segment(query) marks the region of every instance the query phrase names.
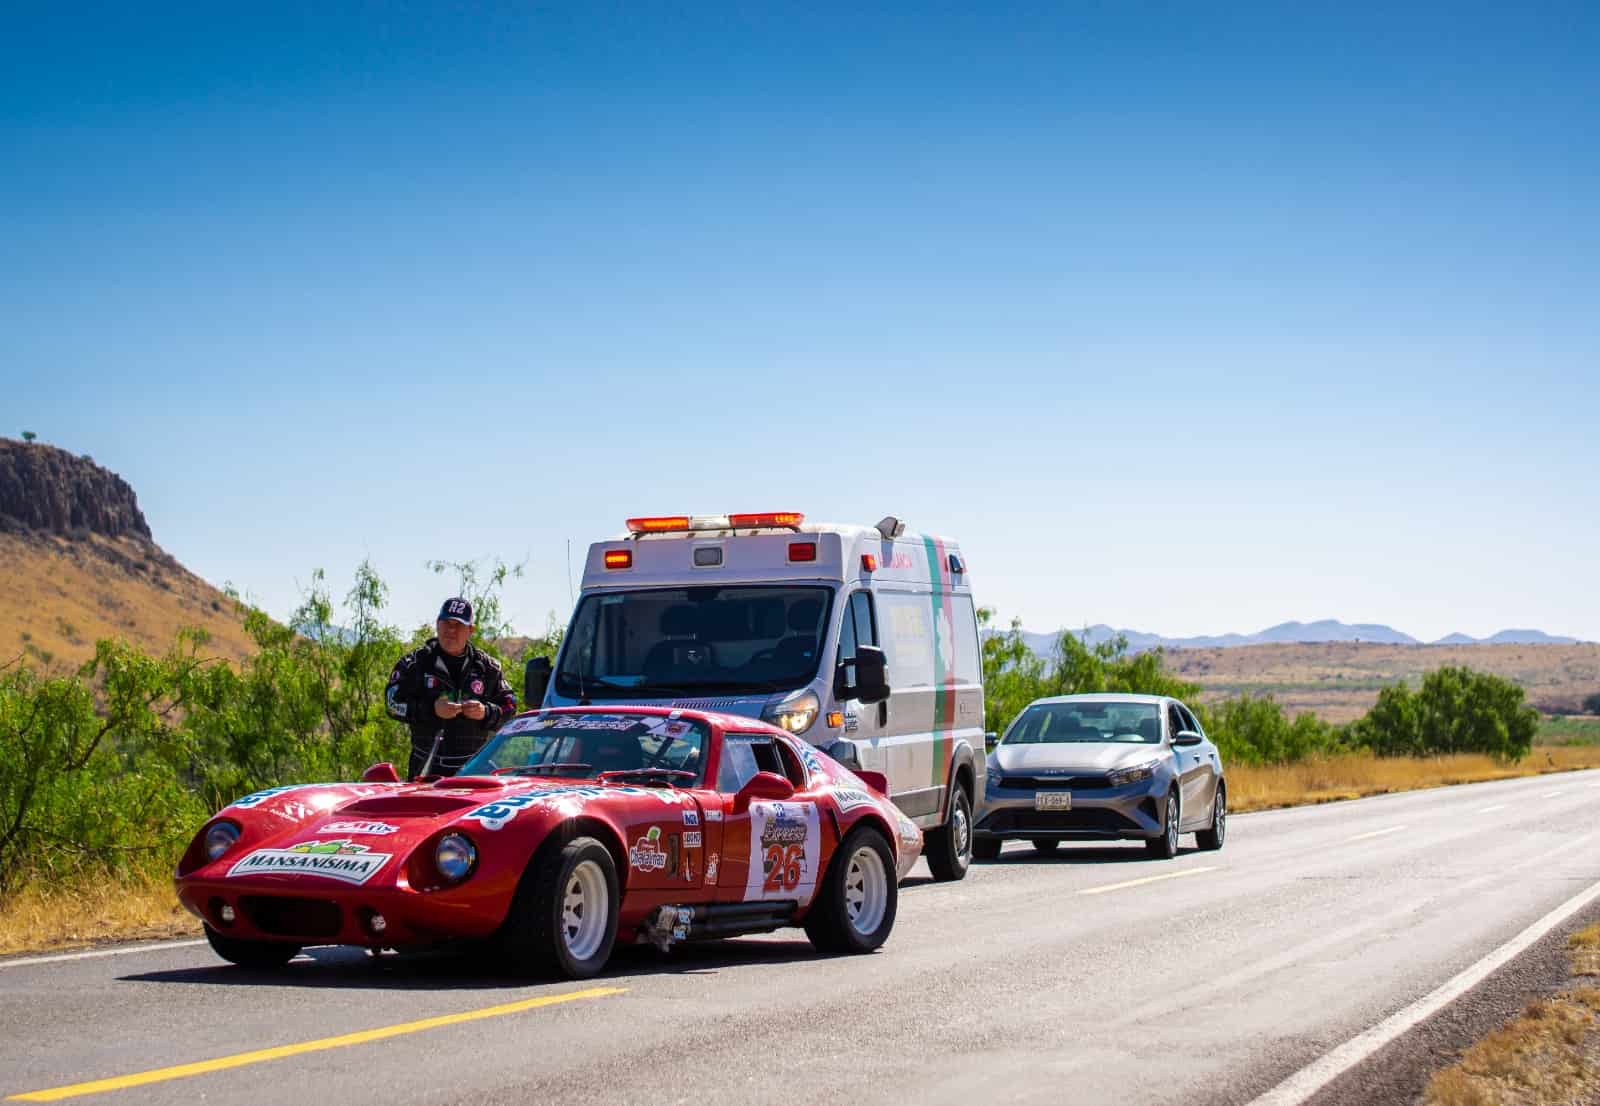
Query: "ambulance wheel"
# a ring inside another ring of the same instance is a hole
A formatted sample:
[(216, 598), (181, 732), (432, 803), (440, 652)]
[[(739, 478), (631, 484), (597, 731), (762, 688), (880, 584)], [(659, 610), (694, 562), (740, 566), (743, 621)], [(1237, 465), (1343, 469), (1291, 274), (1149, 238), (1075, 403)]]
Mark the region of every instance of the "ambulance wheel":
[(934, 879), (941, 882), (961, 880), (966, 874), (972, 858), (973, 837), (970, 800), (964, 786), (958, 783), (954, 789), (944, 825), (925, 834), (925, 854)]

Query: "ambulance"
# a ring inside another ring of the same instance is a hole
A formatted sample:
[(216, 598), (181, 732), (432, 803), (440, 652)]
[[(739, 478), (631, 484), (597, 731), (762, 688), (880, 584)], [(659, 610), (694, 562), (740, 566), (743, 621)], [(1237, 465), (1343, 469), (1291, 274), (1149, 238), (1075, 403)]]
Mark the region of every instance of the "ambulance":
[(966, 562), (955, 542), (912, 534), (892, 515), (873, 526), (811, 524), (795, 511), (707, 516), (658, 516), (627, 519), (625, 536), (590, 546), (575, 612), (552, 670), (528, 673), (529, 701), (542, 692), (545, 706), (612, 703), (663, 704), (756, 717), (796, 734), (852, 769), (885, 776), (891, 798), (923, 834), (925, 855), (936, 880), (962, 879), (971, 858), (973, 804), (985, 787), (984, 707), (979, 639)]

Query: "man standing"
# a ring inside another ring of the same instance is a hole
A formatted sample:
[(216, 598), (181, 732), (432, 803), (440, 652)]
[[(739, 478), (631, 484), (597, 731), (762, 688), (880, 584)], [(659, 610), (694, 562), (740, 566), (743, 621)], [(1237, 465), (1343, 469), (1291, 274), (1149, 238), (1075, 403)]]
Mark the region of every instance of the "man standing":
[(437, 738), (443, 738), (428, 770), (430, 775), (451, 776), (476, 753), (502, 722), (516, 713), (515, 696), (497, 661), (470, 643), (474, 617), (469, 600), (454, 597), (443, 602), (436, 623), (436, 637), (398, 661), (391, 674), (385, 696), (388, 715), (407, 724), (411, 734), (410, 779), (420, 775)]

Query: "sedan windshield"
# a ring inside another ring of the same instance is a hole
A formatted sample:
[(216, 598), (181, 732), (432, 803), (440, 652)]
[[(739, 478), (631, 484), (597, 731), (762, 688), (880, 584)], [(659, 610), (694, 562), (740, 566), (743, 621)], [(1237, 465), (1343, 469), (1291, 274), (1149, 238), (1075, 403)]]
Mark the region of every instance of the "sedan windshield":
[(1037, 704), (1027, 707), (1004, 737), (1004, 744), (1024, 744), (1086, 742), (1113, 742), (1158, 744), (1161, 738), (1160, 709), (1154, 704), (1131, 702), (1067, 702)]
[(461, 770), (462, 776), (503, 773), (594, 778), (605, 772), (627, 772), (645, 779), (656, 774), (682, 786), (695, 786), (701, 779), (708, 733), (702, 722), (662, 715), (586, 712), (581, 713), (539, 713), (512, 719)]
[(586, 595), (580, 603), (555, 676), (556, 692), (566, 698), (621, 699), (701, 693), (736, 694), (792, 690), (811, 682), (818, 670), (832, 591), (820, 586), (703, 586)]

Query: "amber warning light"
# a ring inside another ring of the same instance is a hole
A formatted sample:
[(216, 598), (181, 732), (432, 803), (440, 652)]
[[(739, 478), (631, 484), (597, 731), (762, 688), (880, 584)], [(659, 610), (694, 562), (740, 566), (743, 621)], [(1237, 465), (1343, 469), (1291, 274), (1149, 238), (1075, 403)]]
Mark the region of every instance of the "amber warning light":
[(775, 528), (799, 529), (804, 521), (804, 514), (799, 512), (767, 512), (757, 513), (732, 514), (728, 516), (730, 527), (736, 529)]
[(604, 564), (606, 569), (627, 569), (631, 567), (632, 555), (631, 550), (609, 550), (604, 553)]

